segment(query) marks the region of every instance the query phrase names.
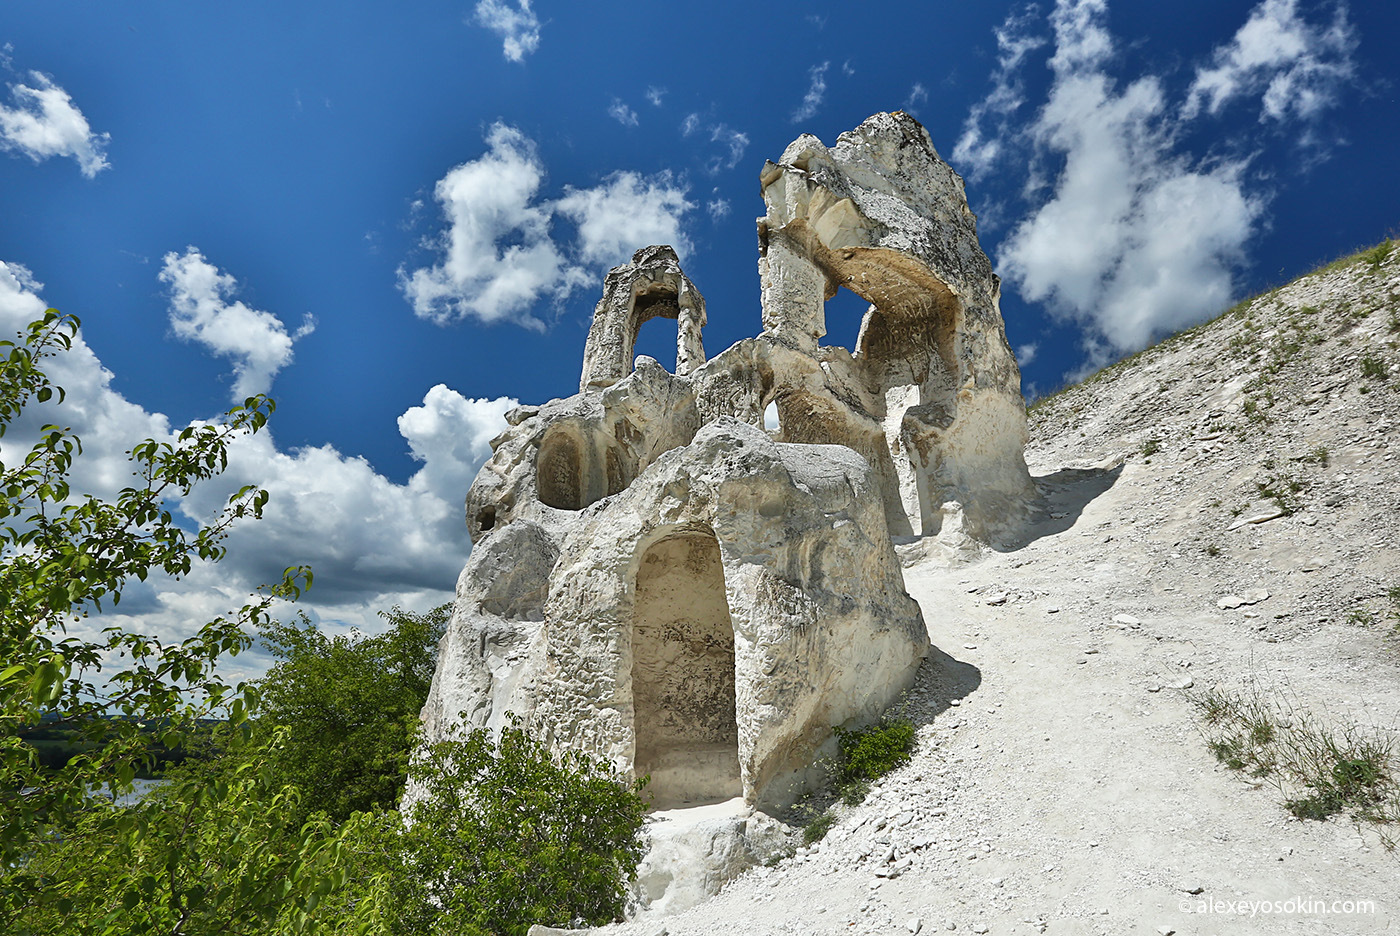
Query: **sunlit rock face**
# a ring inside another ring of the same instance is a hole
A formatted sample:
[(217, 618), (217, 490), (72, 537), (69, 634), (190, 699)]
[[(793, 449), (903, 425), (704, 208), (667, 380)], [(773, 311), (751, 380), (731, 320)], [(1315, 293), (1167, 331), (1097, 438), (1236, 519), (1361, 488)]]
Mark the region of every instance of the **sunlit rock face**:
[[(877, 114), (829, 147), (804, 134), (761, 173), (766, 214), (759, 222), (762, 331), (705, 360), (705, 302), (669, 247), (648, 247), (608, 275), (587, 342), (578, 395), (514, 411), (467, 496), (467, 522), (475, 547), (458, 582), (456, 607), (423, 717), (431, 739), (461, 723), (498, 729), (513, 712), (556, 746), (601, 754), (625, 772), (652, 777), (648, 790), (658, 808), (741, 799), (753, 806), (788, 804), (818, 779), (812, 764), (832, 746), (832, 726), (871, 723), (909, 684), (929, 645), (919, 607), (906, 593), (892, 538), (935, 537), (954, 546), (992, 542), (1018, 525), (1032, 490), (1024, 461), (1025, 419), (1017, 372), (998, 311), (998, 283), (978, 243), (961, 184), (913, 117)], [(825, 302), (844, 286), (869, 302), (854, 351), (823, 344)], [(638, 327), (656, 316), (678, 321), (675, 373), (646, 356), (631, 360)]]

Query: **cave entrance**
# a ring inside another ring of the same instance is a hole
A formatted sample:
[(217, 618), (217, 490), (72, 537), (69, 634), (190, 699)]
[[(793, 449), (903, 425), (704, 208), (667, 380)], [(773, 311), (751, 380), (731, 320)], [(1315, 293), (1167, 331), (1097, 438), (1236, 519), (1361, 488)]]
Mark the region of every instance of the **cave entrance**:
[(656, 808), (724, 801), (742, 795), (736, 718), (734, 633), (728, 607), (718, 541), (711, 532), (692, 532), (671, 536), (646, 549), (637, 572), (632, 652), (636, 776), (651, 775), (646, 793)]

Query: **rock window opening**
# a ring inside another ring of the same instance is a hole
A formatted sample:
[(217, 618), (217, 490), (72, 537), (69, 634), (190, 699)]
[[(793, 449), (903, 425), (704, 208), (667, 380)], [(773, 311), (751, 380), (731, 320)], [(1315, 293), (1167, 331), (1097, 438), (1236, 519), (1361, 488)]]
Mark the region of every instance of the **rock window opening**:
[(851, 351), (855, 350), (863, 319), (870, 306), (870, 302), (845, 287), (838, 289), (835, 295), (826, 300), (824, 312), (826, 335), (821, 341), (823, 345), (844, 347)]
[(632, 649), (632, 677), (636, 750), (634, 765), (637, 776), (651, 775), (646, 794), (657, 808), (722, 801), (742, 795), (735, 702), (734, 633), (728, 607), (718, 541), (710, 533), (690, 533), (671, 536), (645, 551), (637, 573)]
[(634, 313), (636, 327), (633, 337), (632, 362), (628, 362), (630, 372), (632, 363), (638, 355), (650, 356), (659, 362), (663, 368), (673, 372), (673, 363), (677, 354), (679, 307), (675, 293), (653, 293), (638, 296)]

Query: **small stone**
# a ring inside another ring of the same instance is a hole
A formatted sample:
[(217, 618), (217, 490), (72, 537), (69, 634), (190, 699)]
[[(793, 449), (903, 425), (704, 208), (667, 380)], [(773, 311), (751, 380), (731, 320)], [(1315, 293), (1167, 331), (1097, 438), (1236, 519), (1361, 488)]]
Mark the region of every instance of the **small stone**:
[(1046, 608), (1047, 613), (1055, 614), (1060, 612), (1060, 606), (1053, 605)]
[(922, 921), (917, 916), (908, 920), (905, 925), (906, 929), (913, 934), (918, 934), (922, 927)]
[(990, 932), (990, 928), (984, 924), (980, 924), (980, 925), (973, 927), (973, 932), (977, 934), (986, 934)]
[(967, 643), (963, 645), (965, 649), (972, 650), (978, 649), (976, 644)]
[(1284, 516), (1285, 512), (1280, 508), (1275, 507), (1266, 510), (1258, 514), (1243, 518), (1237, 520), (1227, 528), (1227, 531), (1233, 531), (1248, 525), (1259, 524)]
[(1191, 881), (1184, 883), (1179, 886), (1180, 890), (1187, 894), (1194, 895), (1198, 895), (1204, 892), (1205, 888), (1198, 882)]
[(999, 592), (987, 598), (985, 603), (988, 605), (995, 606), (1005, 604), (1010, 596), (1008, 592)]
[(1264, 589), (1252, 589), (1244, 592), (1242, 596), (1244, 603), (1252, 605), (1266, 600), (1270, 597), (1270, 593)]
[(1168, 684), (1170, 688), (1182, 690), (1190, 688), (1194, 685), (1193, 680), (1190, 676), (1184, 676)]
[(1164, 936), (1172, 936), (1175, 932), (1174, 928), (1164, 925), (1156, 928), (1156, 932)]
[(1242, 597), (1234, 595), (1226, 595), (1216, 602), (1218, 608), (1222, 610), (1231, 610), (1239, 608), (1246, 603)]
[(1133, 627), (1140, 626), (1143, 622), (1139, 619), (1131, 615), (1125, 614), (1120, 614), (1113, 617), (1113, 622), (1124, 626)]
[(1162, 687), (1157, 684), (1153, 684), (1146, 687), (1146, 691), (1150, 693), (1155, 693), (1160, 692)]

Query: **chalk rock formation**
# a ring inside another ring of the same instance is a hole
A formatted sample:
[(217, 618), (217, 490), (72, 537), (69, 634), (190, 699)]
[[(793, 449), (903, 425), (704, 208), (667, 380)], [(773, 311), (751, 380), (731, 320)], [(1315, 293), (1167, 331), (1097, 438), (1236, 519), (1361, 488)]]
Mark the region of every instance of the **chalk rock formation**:
[[(989, 541), (1018, 525), (1032, 490), (1023, 458), (1025, 415), (997, 304), (999, 284), (979, 246), (959, 178), (939, 158), (922, 126), (905, 114), (878, 114), (828, 148), (813, 136), (802, 136), (761, 174), (767, 214), (759, 220), (763, 331), (707, 361), (701, 338), (706, 304), (669, 247), (647, 247), (609, 274), (588, 337), (578, 395), (512, 411), (467, 497), (467, 523), (475, 547), (458, 582), (455, 610), (423, 715), (429, 738), (445, 735), (457, 722), (499, 730), (508, 712), (521, 716), (553, 745), (606, 756), (624, 772), (651, 776), (648, 791), (658, 808), (741, 799), (752, 808), (790, 803), (817, 779), (812, 764), (834, 748), (832, 726), (870, 724), (907, 688), (929, 644), (920, 609), (906, 593), (892, 537), (933, 537), (958, 545)], [(824, 345), (824, 302), (844, 286), (869, 301), (855, 351)], [(674, 374), (647, 356), (631, 360), (638, 327), (655, 316), (677, 320), (677, 359)], [(780, 426), (766, 430), (764, 413), (775, 405)], [(669, 872), (656, 864), (648, 880), (664, 880)]]

